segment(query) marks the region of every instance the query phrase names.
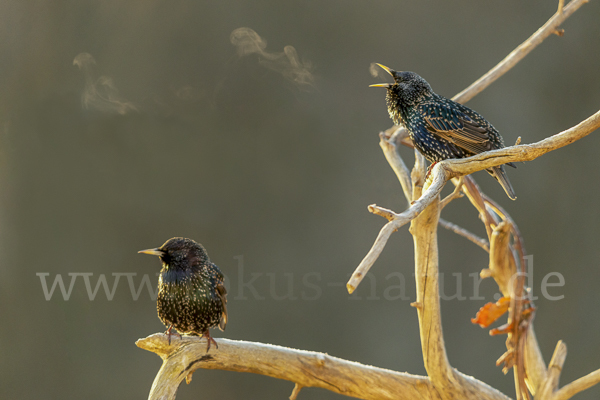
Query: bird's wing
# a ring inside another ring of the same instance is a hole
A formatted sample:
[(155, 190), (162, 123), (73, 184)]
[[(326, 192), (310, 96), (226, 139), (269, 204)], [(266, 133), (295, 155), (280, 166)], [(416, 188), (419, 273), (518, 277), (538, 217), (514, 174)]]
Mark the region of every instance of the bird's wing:
[(480, 124), (466, 114), (453, 107), (437, 103), (435, 104), (426, 104), (419, 106), (419, 111), (422, 115), (426, 123), (428, 131), (444, 139), (469, 152), (476, 154), (493, 149), (490, 139), (488, 128)]
[(219, 282), (216, 287), (217, 293), (220, 299), (223, 306), (223, 309), (220, 321), (219, 322), (219, 329), (223, 331), (225, 330), (227, 322), (228, 317), (227, 310), (227, 292), (223, 282)]

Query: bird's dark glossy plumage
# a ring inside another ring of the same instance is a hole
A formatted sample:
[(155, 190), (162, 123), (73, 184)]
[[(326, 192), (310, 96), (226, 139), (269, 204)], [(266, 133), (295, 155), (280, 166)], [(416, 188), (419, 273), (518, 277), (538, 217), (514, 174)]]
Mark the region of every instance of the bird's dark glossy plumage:
[(203, 336), (207, 338), (207, 353), (212, 343), (219, 347), (210, 335), (209, 329), (218, 325), (221, 330), (225, 329), (227, 321), (226, 293), (223, 274), (217, 266), (211, 262), (206, 251), (202, 245), (190, 239), (178, 237), (168, 240), (159, 248), (143, 250), (138, 253), (157, 255), (162, 262), (162, 268), (160, 272), (158, 290), (157, 307), (159, 318), (168, 328), (169, 344), (171, 339), (171, 329), (174, 328), (181, 333)]
[[(382, 65), (378, 64), (394, 78), (394, 84), (382, 84), (370, 85), (376, 87), (385, 87), (387, 91), (386, 99), (389, 115), (396, 124), (404, 126), (408, 131), (415, 146), (424, 157), (433, 164), (446, 159), (455, 158), (463, 158), (491, 150), (504, 148), (503, 140), (498, 131), (484, 118), (480, 114), (465, 106), (435, 93), (424, 79), (413, 72), (402, 71), (398, 72)], [(486, 170), (499, 181), (509, 198), (515, 200), (516, 196), (502, 165)], [(512, 163), (506, 164), (515, 167)]]

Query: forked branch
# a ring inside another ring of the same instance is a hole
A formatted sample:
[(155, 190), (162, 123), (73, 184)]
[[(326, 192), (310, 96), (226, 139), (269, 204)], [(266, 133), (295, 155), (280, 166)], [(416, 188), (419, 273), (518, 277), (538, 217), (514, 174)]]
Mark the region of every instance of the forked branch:
[[(497, 150), (487, 152), (463, 159), (452, 159), (441, 161), (435, 165), (425, 186), (425, 190), (420, 198), (416, 201), (405, 211), (401, 213), (395, 213), (390, 211), (392, 219), (383, 227), (371, 249), (356, 269), (347, 284), (348, 291), (352, 293), (360, 283), (373, 264), (379, 256), (392, 233), (415, 218), (433, 201), (437, 198), (447, 181), (453, 178), (462, 176), (510, 162), (521, 162), (530, 161), (542, 155), (570, 144), (588, 135), (600, 127), (600, 110), (598, 112), (572, 128), (533, 144), (512, 146)], [(377, 207), (373, 205), (369, 208)]]

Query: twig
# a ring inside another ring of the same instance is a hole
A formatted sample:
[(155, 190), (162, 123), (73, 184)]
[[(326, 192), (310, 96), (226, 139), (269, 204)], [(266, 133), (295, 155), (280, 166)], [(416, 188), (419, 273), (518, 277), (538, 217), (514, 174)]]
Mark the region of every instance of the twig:
[(465, 177), (460, 177), (458, 182), (455, 187), (454, 191), (440, 202), (440, 210), (443, 210), (447, 204), (448, 205), (452, 200), (459, 198), (463, 196), (460, 191), (462, 187), (463, 183), (463, 178)]
[(548, 400), (552, 399), (556, 390), (557, 389), (562, 368), (566, 359), (567, 352), (567, 348), (563, 341), (559, 341), (556, 347), (551, 360), (549, 364), (547, 374), (545, 379), (540, 386), (537, 398), (544, 400)]
[[(460, 93), (452, 98), (459, 103), (464, 103), (471, 99), (486, 88), (497, 79), (513, 67), (546, 38), (556, 32), (558, 27), (572, 14), (589, 0), (571, 0), (566, 7), (562, 8), (559, 1), (559, 11), (552, 17), (530, 37), (521, 44), (492, 69)], [(558, 0), (563, 2), (565, 0)]]
[(487, 207), (481, 191), (474, 179), (470, 176), (465, 176), (463, 186), (464, 186), (463, 190), (471, 203), (478, 211), (481, 219), (486, 229), (488, 240), (491, 240), (494, 226), (500, 223), (490, 211), (489, 207)]
[(418, 216), (440, 193), (445, 183), (444, 175), (436, 172), (433, 176), (431, 184), (419, 199), (414, 202), (407, 210), (400, 214), (394, 213), (393, 216), (394, 219), (389, 222), (382, 228), (375, 241), (372, 247), (356, 269), (347, 284), (347, 288), (350, 294), (355, 290), (381, 253), (392, 233)]
[[(174, 400), (179, 383), (189, 374), (200, 368), (254, 373), (291, 381), (302, 387), (320, 387), (343, 395), (365, 399), (398, 399), (403, 400), (426, 399), (437, 399), (432, 394), (430, 381), (427, 377), (417, 376), (365, 365), (337, 358), (322, 353), (298, 350), (279, 346), (252, 342), (217, 339), (218, 348), (207, 353), (205, 339), (184, 336), (169, 345), (165, 334), (154, 334), (136, 342), (137, 347), (157, 353), (163, 360), (163, 364), (155, 379), (148, 400)], [(498, 400), (503, 398), (499, 396), (487, 398)]]
[(406, 199), (410, 202), (412, 199), (412, 184), (409, 170), (403, 160), (399, 155), (397, 147), (401, 136), (407, 131), (395, 126), (379, 134), (380, 138), (380, 146), (382, 149), (385, 157), (395, 173), (402, 187)]
[(373, 204), (368, 206), (368, 208), (369, 212), (373, 213), (373, 214), (381, 216), (391, 221), (395, 219), (396, 213), (388, 209)]
[(296, 400), (298, 395), (303, 387), (300, 384), (296, 383), (292, 392), (289, 398), (289, 400)]
[(474, 243), (480, 247), (487, 252), (491, 251), (490, 250), (488, 242), (484, 239), (451, 222), (445, 220), (439, 217), (439, 224), (443, 227), (459, 235), (464, 237), (468, 240)]

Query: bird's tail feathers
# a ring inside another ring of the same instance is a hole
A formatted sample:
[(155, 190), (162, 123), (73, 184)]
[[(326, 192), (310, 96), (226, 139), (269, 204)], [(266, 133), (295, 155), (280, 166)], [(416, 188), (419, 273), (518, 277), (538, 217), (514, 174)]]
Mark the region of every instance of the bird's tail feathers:
[(494, 167), (488, 171), (499, 182), (505, 191), (508, 197), (512, 200), (516, 200), (516, 195), (512, 186), (506, 174), (502, 165), (498, 167)]

